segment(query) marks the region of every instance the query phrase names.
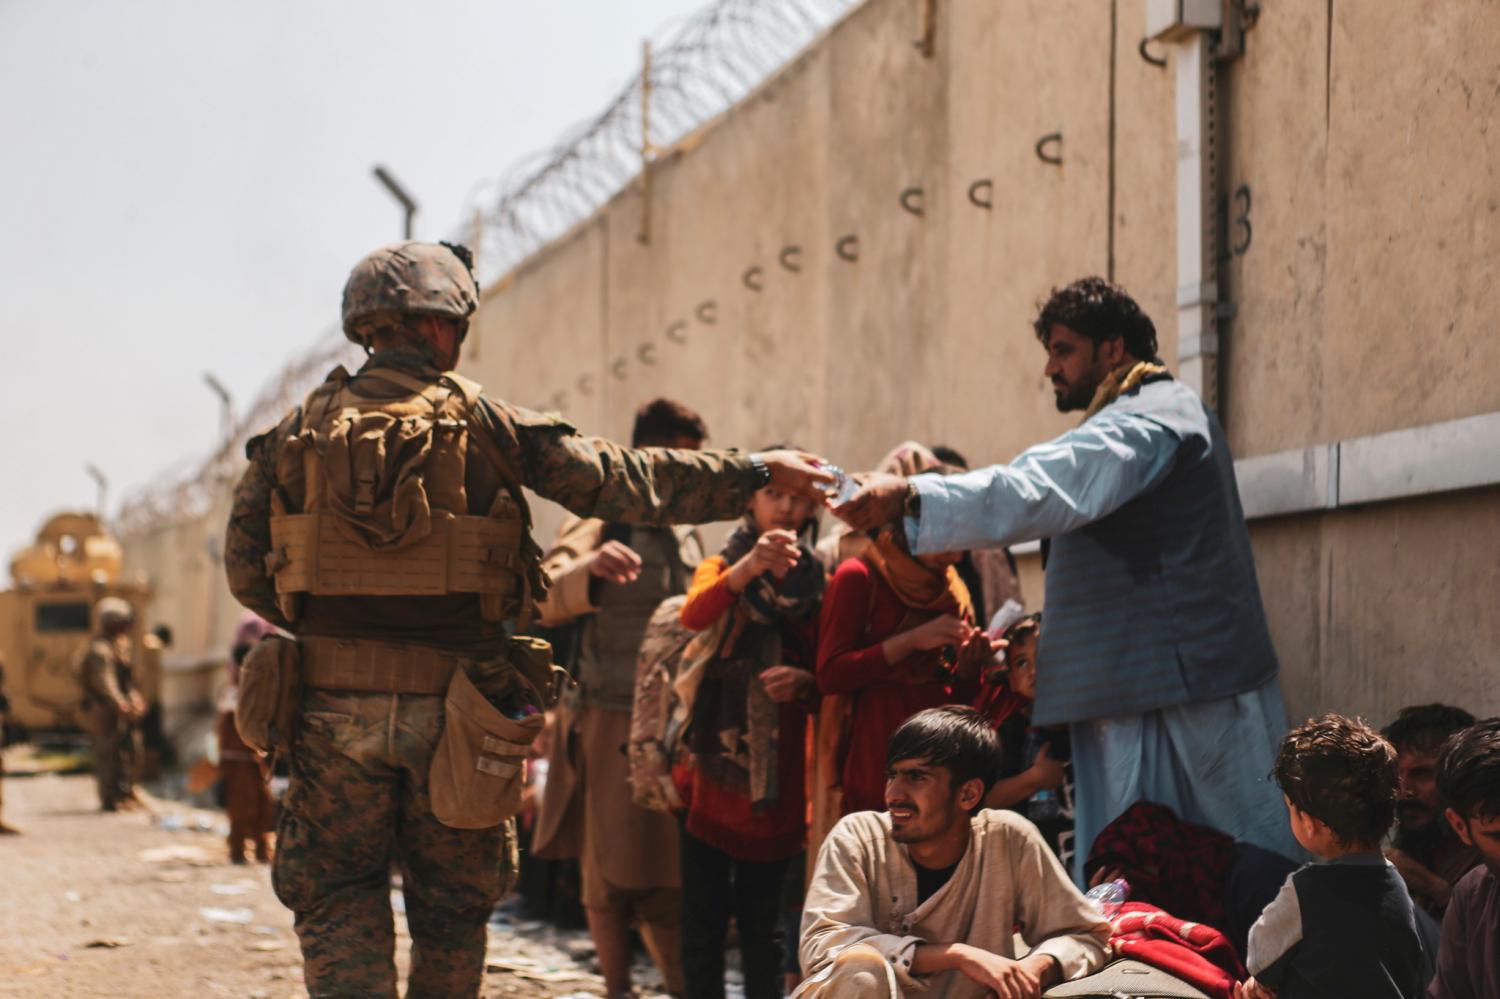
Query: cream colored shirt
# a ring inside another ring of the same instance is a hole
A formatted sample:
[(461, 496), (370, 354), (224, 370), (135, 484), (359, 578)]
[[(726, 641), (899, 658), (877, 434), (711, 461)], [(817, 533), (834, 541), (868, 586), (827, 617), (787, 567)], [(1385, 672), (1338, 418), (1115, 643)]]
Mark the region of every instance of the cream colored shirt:
[(948, 883), (919, 906), (916, 872), (906, 847), (894, 842), (887, 813), (862, 812), (843, 817), (823, 843), (804, 907), (799, 955), (804, 973), (812, 978), (827, 969), (840, 950), (861, 943), (875, 948), (889, 960), (904, 991), (947, 999), (983, 999), (987, 990), (957, 971), (915, 977), (909, 972), (917, 943), (966, 943), (1004, 957), (1015, 957), (1014, 936), (1017, 932), (1032, 950), (1056, 957), (1065, 979), (1076, 978), (1100, 968), (1107, 954), (1109, 926), (1070, 880), (1034, 825), (1013, 811), (983, 809), (973, 817), (971, 843)]

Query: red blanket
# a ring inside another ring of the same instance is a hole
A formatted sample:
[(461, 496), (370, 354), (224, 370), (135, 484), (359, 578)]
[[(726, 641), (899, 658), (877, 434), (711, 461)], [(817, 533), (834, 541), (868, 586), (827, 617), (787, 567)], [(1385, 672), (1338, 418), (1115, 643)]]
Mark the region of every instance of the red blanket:
[(1232, 999), (1234, 984), (1247, 976), (1232, 945), (1223, 933), (1205, 924), (1183, 920), (1147, 903), (1126, 902), (1112, 921), (1111, 947), (1117, 955), (1144, 962), (1186, 981), (1216, 999)]

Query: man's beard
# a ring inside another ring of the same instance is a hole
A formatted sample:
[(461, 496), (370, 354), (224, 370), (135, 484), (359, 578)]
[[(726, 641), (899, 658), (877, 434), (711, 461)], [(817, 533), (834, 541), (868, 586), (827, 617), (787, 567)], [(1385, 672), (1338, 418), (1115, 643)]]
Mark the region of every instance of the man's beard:
[(1054, 386), (1056, 408), (1060, 412), (1068, 412), (1086, 409), (1091, 402), (1097, 389), (1097, 385), (1087, 386), (1076, 385), (1067, 387), (1063, 392), (1057, 392)]
[[(1446, 839), (1447, 822), (1439, 821), (1440, 817), (1424, 807), (1420, 814), (1433, 816), (1425, 826), (1410, 828), (1398, 823), (1394, 840), (1395, 846), (1425, 865), (1429, 865), (1433, 856)], [(1398, 805), (1398, 817), (1400, 813)]]

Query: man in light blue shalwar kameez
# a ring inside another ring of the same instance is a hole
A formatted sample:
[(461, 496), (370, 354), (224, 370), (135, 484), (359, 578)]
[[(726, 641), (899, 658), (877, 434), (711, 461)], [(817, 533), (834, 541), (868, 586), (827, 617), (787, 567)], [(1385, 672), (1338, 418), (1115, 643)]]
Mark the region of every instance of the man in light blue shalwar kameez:
[(1173, 379), (1157, 360), (1155, 326), (1123, 290), (1099, 278), (1086, 278), (1054, 292), (1033, 325), (1048, 354), (1046, 369), (1061, 411), (1085, 410), (1081, 426), (1022, 453), (1013, 462), (951, 476), (870, 476), (857, 496), (834, 512), (860, 529), (900, 520), (914, 554), (1004, 546), (1044, 538), (1046, 549), (1046, 622), (1039, 649), (1034, 724), (1070, 726), (1075, 776), (1076, 878), (1098, 832), (1138, 799), (1166, 804), (1190, 822), (1212, 826), (1242, 840), (1297, 858), (1279, 791), (1267, 778), (1286, 722), (1277, 676), (1278, 664), (1267, 628), (1229, 449), (1219, 422), (1194, 391)]

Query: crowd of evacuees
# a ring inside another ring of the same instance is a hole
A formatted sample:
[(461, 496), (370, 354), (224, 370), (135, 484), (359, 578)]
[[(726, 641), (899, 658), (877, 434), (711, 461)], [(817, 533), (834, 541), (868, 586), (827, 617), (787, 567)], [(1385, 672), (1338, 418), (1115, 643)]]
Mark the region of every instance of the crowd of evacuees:
[[(1082, 414), (1080, 426), (1001, 465), (974, 470), (950, 447), (902, 443), (831, 508), (765, 485), (717, 551), (694, 529), (569, 520), (545, 561), (552, 583), (538, 618), (574, 681), (531, 760), (522, 896), (548, 915), (574, 896), (591, 933), (608, 996), (630, 995), (632, 950), (639, 938), (674, 997), (723, 999), (727, 960), (737, 963), (747, 999), (899, 995), (1032, 997), (1094, 975), (1098, 988), (1063, 995), (1193, 994), (1128, 990), (1158, 975), (1216, 997), (1498, 997), (1500, 985), (1500, 724), (1443, 704), (1407, 707), (1380, 730), (1334, 713), (1289, 727), (1226, 442), (1214, 414), (1158, 361), (1154, 325), (1119, 286), (1091, 277), (1054, 291), (1034, 322), (1059, 410)], [(661, 609), (680, 632), (667, 718), (659, 807), (645, 807), (634, 758), (641, 727), (640, 676), (661, 657)], [(703, 419), (683, 403), (657, 398), (636, 413), (633, 445), (697, 449), (709, 436)], [(1009, 545), (1043, 542), (1046, 613), (1029, 612)]]

